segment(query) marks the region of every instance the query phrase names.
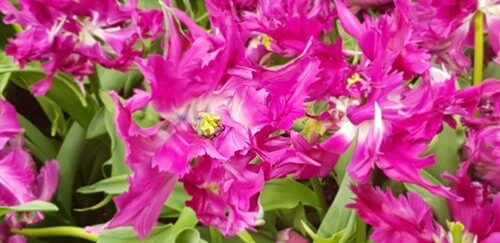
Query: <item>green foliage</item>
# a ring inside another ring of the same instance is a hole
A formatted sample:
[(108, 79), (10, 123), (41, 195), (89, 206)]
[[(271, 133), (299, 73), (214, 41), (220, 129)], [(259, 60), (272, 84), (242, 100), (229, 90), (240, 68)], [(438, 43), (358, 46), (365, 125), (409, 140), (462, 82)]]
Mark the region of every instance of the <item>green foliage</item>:
[(310, 188), (303, 184), (291, 179), (286, 178), (282, 179), (278, 179), (267, 182), (261, 194), (261, 198), (260, 202), (265, 211), (280, 209), (290, 209), (296, 207), (299, 203), (316, 208), (320, 208), (321, 206), (317, 197), (314, 192)]
[(58, 207), (55, 205), (49, 202), (37, 200), (29, 202), (28, 202), (24, 204), (9, 207), (5, 206), (0, 206), (0, 217), (4, 216), (5, 215), (10, 212), (29, 212), (44, 211), (48, 212), (53, 211), (58, 211)]

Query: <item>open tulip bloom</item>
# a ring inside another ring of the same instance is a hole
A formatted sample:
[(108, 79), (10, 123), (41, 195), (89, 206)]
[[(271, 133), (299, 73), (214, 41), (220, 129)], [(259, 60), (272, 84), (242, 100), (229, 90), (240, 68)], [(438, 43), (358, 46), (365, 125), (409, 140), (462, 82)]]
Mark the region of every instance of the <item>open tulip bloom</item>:
[(63, 241), (69, 239), (109, 242), (427, 242), (435, 243), (500, 242), (500, 1), (494, 0), (393, 0), (181, 0), (0, 0), (0, 120), (0, 242)]

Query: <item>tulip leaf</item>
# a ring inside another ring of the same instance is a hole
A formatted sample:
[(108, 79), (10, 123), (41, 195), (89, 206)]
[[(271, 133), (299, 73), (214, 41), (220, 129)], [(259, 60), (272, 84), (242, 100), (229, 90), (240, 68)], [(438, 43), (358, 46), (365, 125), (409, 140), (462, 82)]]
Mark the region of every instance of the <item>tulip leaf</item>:
[[(444, 225), (447, 222), (445, 221), (450, 219), (450, 214), (449, 210), (447, 206), (447, 202), (445, 198), (435, 195), (423, 188), (413, 184), (408, 183), (404, 183), (404, 185), (409, 191), (414, 192), (420, 195), (427, 204), (429, 205), (439, 222)], [(430, 174), (424, 170), (420, 173), (426, 180), (434, 184), (439, 185), (443, 185), (439, 181)]]
[(87, 194), (98, 193), (103, 192), (107, 194), (119, 194), (127, 190), (129, 186), (129, 185), (126, 179), (127, 179), (127, 175), (117, 175), (119, 176), (115, 176), (101, 180), (91, 185), (86, 186), (78, 188), (77, 191), (78, 193)]
[(6, 206), (0, 206), (0, 216), (2, 216), (10, 212), (24, 212), (45, 211), (58, 211), (58, 207), (55, 205), (49, 202), (37, 200), (29, 202), (28, 202), (24, 204), (13, 206), (8, 207)]
[(441, 179), (441, 173), (448, 172), (454, 174), (457, 169), (460, 160), (460, 156), (459, 151), (462, 145), (465, 140), (465, 136), (462, 129), (460, 127), (455, 130), (451, 128), (445, 124), (441, 133), (437, 136), (437, 140), (433, 142), (433, 147), (429, 148), (429, 152), (435, 154), (436, 161), (434, 165), (426, 169), (427, 172), (443, 184), (448, 184), (448, 182)]
[(52, 126), (51, 127), (51, 136), (56, 136), (58, 133), (60, 136), (64, 136), (67, 131), (66, 127), (66, 123), (63, 112), (59, 105), (50, 99), (46, 98), (48, 97), (40, 96), (42, 97), (36, 97), (40, 105), (51, 122)]
[(60, 175), (63, 180), (58, 187), (57, 198), (61, 203), (65, 212), (70, 212), (72, 207), (73, 193), (73, 187), (75, 176), (80, 165), (80, 159), (85, 152), (85, 148), (87, 144), (87, 140), (85, 139), (86, 131), (77, 123), (73, 123), (73, 124), (64, 140), (57, 156), (57, 160), (59, 163), (59, 169)]
[[(45, 96), (46, 98), (50, 99), (58, 105), (62, 110), (68, 114), (83, 127), (87, 127), (91, 120), (96, 109), (96, 102), (89, 97), (85, 97), (77, 83), (70, 75), (59, 73), (52, 78), (52, 87)], [(4, 72), (12, 72), (10, 80), (18, 86), (29, 91), (31, 85), (45, 77), (45, 73), (38, 67), (29, 66), (21, 69), (15, 65), (8, 68), (3, 68), (0, 64), (0, 74)]]
[(89, 139), (95, 138), (102, 135), (106, 133), (107, 131), (105, 124), (105, 111), (104, 107), (101, 107), (95, 114), (91, 121), (87, 130), (86, 138)]
[(264, 188), (261, 193), (260, 202), (265, 211), (280, 209), (290, 209), (296, 207), (299, 203), (316, 208), (321, 208), (319, 200), (314, 192), (310, 188), (305, 185), (301, 183), (288, 178), (282, 179), (277, 179), (270, 181), (265, 184)]
[[(192, 209), (185, 207), (182, 211), (176, 223), (163, 226), (159, 226), (154, 228), (149, 236), (142, 240), (135, 235), (131, 227), (122, 227), (109, 230), (105, 230), (101, 232), (97, 241), (99, 243), (119, 243), (123, 242), (132, 243), (151, 243), (174, 242), (204, 242), (197, 231), (194, 227), (197, 223), (196, 215)], [(185, 241), (187, 240), (195, 240), (193, 241)]]
[(205, 240), (201, 239), (200, 233), (196, 230), (191, 228), (192, 229), (186, 229), (180, 232), (177, 236), (175, 240), (175, 243), (197, 243), (206, 242)]
[(41, 161), (45, 161), (47, 160), (56, 158), (58, 149), (58, 144), (53, 140), (45, 136), (38, 128), (22, 115), (18, 114), (18, 119), (20, 123), (24, 130), (25, 141), (34, 157)]
[(327, 212), (318, 230), (318, 235), (321, 237), (332, 237), (336, 233), (342, 230), (348, 226), (349, 219), (352, 215), (353, 210), (346, 208), (346, 205), (352, 202), (353, 194), (349, 187), (351, 183), (351, 179), (347, 173), (343, 178), (342, 182), (337, 193), (333, 202)]
[(114, 118), (114, 104), (110, 96), (105, 92), (100, 92), (100, 97), (105, 107), (104, 118), (104, 124), (108, 134), (111, 140), (111, 158), (103, 165), (112, 165), (112, 169), (111, 174), (113, 176), (127, 174), (131, 172), (130, 168), (125, 164), (125, 147), (123, 143), (119, 137), (116, 131), (115, 123)]

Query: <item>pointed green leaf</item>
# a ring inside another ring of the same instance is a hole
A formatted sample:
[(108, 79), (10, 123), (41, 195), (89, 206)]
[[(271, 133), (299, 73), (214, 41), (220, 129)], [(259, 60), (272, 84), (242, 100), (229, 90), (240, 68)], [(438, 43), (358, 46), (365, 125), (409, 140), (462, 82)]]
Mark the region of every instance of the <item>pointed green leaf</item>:
[(23, 204), (14, 206), (6, 207), (8, 206), (0, 206), (0, 216), (2, 216), (10, 212), (24, 212), (45, 211), (58, 211), (58, 207), (55, 205), (49, 202), (37, 200)]
[(260, 202), (265, 211), (268, 211), (278, 209), (290, 209), (296, 207), (300, 202), (304, 205), (311, 206), (317, 208), (321, 208), (319, 201), (315, 193), (310, 188), (303, 184), (294, 180), (287, 178), (282, 179), (278, 179), (272, 180), (266, 183), (263, 190), (261, 194)]

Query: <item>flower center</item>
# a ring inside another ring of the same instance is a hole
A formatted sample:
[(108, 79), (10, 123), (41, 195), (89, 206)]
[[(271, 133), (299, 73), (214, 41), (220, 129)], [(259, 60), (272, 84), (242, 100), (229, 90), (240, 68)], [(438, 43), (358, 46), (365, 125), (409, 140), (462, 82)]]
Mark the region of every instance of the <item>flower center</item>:
[(348, 86), (349, 86), (357, 82), (362, 80), (359, 74), (358, 73), (354, 73), (351, 77), (347, 79)]
[(216, 136), (222, 129), (221, 128), (220, 122), (222, 118), (221, 116), (207, 113), (199, 113), (198, 118), (199, 116), (199, 121), (197, 124), (197, 130), (198, 134), (207, 137), (211, 137)]
[(205, 183), (203, 186), (203, 188), (209, 190), (215, 194), (218, 195), (219, 193), (219, 186), (215, 183), (211, 182), (209, 183)]
[(268, 49), (270, 49), (271, 39), (269, 36), (264, 34), (262, 38), (261, 43)]

